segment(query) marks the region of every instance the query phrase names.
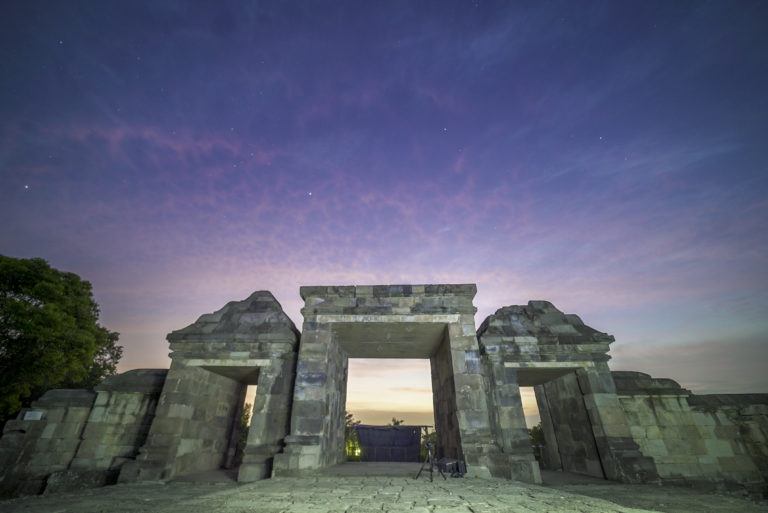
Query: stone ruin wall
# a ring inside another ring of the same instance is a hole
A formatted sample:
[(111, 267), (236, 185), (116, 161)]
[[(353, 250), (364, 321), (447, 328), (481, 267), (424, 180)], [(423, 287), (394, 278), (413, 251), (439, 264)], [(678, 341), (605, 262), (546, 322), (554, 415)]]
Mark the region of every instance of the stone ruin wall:
[(644, 454), (653, 457), (660, 477), (665, 481), (709, 487), (716, 483), (727, 488), (744, 488), (757, 494), (766, 494), (768, 477), (768, 394), (748, 394), (694, 395), (671, 379), (658, 379), (639, 372), (614, 371), (614, 376), (620, 401), (629, 421), (633, 438), (640, 446)]
[(696, 395), (692, 394), (688, 399), (689, 405), (694, 412), (698, 425), (708, 427), (706, 438), (727, 439), (733, 447), (743, 447), (744, 451), (752, 460), (766, 483), (768, 483), (768, 394), (724, 394)]
[(135, 460), (126, 465), (119, 477), (119, 482), (129, 482), (139, 480), (166, 480), (179, 474), (218, 468), (224, 464), (237, 407), (243, 396), (242, 387), (228, 378), (177, 362), (172, 362), (146, 442)]
[(167, 370), (163, 369), (134, 370), (108, 378), (93, 391), (83, 390), (50, 390), (28, 408), (23, 409), (15, 420), (9, 420), (5, 425), (0, 443), (0, 496), (14, 496), (113, 484), (124, 464), (134, 458), (143, 444), (152, 421), (160, 392)]
[(0, 440), (0, 496), (8, 497), (18, 495), (43, 493), (49, 475), (54, 472), (66, 470), (76, 454), (82, 432), (89, 415), (96, 395), (93, 391), (79, 390), (51, 390), (32, 404), (32, 408), (22, 410), (17, 419), (7, 421), (3, 430), (3, 436)]
[[(564, 314), (545, 300), (500, 309), (480, 326), (476, 337), (467, 334), (474, 322), (460, 294), (452, 299), (439, 297), (456, 286), (429, 286), (430, 295), (414, 297), (410, 286), (371, 287), (345, 287), (337, 302), (324, 305), (338, 315), (388, 308), (395, 315), (440, 315), (456, 301), (461, 303), (460, 322), (446, 328), (445, 340), (431, 358), (436, 421), (443, 431), (443, 452), (459, 454), (471, 450), (470, 466), (480, 463), (497, 476), (536, 482), (537, 468), (527, 436), (518, 387), (534, 385), (547, 444), (541, 464), (543, 468), (561, 469), (626, 482), (652, 481), (737, 487), (768, 496), (768, 394), (694, 395), (671, 380), (656, 379), (638, 372), (609, 372), (607, 351), (613, 338), (586, 326), (577, 316)], [(195, 324), (169, 335), (174, 358), (170, 370), (135, 370), (109, 378), (94, 390), (51, 390), (5, 425), (0, 443), (0, 496), (44, 493), (130, 481), (166, 479), (200, 470), (214, 469), (231, 463), (233, 424), (242, 406), (246, 383), (259, 385), (239, 479), (246, 482), (272, 476), (277, 469), (318, 468), (343, 461), (343, 417), (348, 356), (330, 331), (305, 314), (305, 339), (299, 345), (299, 334), (270, 292), (263, 291), (200, 318)], [(248, 378), (236, 373), (245, 367), (257, 370)], [(300, 350), (311, 357), (298, 358)]]
[(74, 458), (66, 471), (54, 473), (47, 480), (46, 492), (96, 486), (115, 483), (123, 466), (133, 461), (144, 443), (155, 415), (159, 394), (168, 373), (165, 369), (132, 370), (107, 379), (95, 388), (97, 394), (81, 436), (82, 440)]

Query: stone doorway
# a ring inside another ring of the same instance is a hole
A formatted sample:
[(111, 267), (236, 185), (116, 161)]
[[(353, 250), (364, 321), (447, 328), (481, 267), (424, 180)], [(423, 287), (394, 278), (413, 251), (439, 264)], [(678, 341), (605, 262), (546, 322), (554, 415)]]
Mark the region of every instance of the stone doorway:
[[(427, 322), (403, 321), (399, 319), (391, 322), (350, 323), (342, 322), (334, 325), (334, 332), (347, 362), (351, 359), (423, 359), (429, 361), (433, 408), (433, 422), (430, 423), (440, 436), (439, 445), (439, 455), (454, 458), (462, 458), (456, 406), (454, 378), (448, 336), (448, 324), (443, 318), (435, 322)], [(346, 395), (348, 380), (348, 373), (344, 373), (344, 383), (339, 383), (346, 402)]]
[(439, 434), (438, 454), (466, 460), (469, 468), (478, 475), (490, 475), (489, 456), (495, 453), (491, 437), (483, 374), (475, 331), (473, 298), (476, 292), (475, 285), (403, 285), (392, 286), (302, 287), (304, 325), (297, 367), (291, 421), (291, 434), (286, 439), (285, 451), (275, 457), (275, 475), (292, 475), (309, 473), (344, 462), (344, 412), (349, 358), (426, 358), (430, 360), (434, 401), (435, 427)]
[[(536, 474), (540, 470), (534, 459), (528, 437), (520, 395), (520, 386), (534, 386), (547, 444), (544, 461), (547, 467), (605, 479), (627, 482), (642, 482), (654, 477), (656, 472), (653, 460), (642, 455), (637, 444), (633, 441), (626, 416), (619, 402), (614, 382), (607, 364), (609, 346), (614, 338), (585, 325), (578, 316), (561, 312), (547, 301), (531, 301), (525, 306), (510, 306), (499, 309), (485, 320), (478, 331), (478, 338), (489, 378), (489, 402), (497, 406), (492, 410), (491, 423), (495, 439), (500, 441), (503, 451), (519, 462), (534, 462)], [(513, 478), (520, 469), (513, 467)]]
[[(251, 481), (271, 476), (273, 457), (282, 447), (282, 442), (288, 431), (296, 353), (300, 335), (271, 293), (259, 290), (243, 301), (231, 302), (216, 312), (204, 315), (191, 325), (168, 335), (172, 361), (146, 442), (136, 459), (120, 476), (121, 480), (161, 480), (237, 467), (237, 481)], [(246, 392), (248, 385), (256, 385), (256, 391), (250, 425), (241, 462), (235, 462), (235, 451)]]

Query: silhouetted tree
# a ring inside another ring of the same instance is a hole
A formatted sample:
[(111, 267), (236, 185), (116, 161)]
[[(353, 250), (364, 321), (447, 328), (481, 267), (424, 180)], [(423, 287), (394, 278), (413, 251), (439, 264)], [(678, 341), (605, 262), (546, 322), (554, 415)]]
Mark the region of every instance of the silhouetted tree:
[(391, 421), (390, 426), (399, 426), (403, 424), (404, 422), (404, 420), (400, 419), (396, 419), (394, 416)]
[(118, 333), (107, 330), (98, 323), (99, 309), (92, 295), (91, 284), (73, 273), (62, 272), (52, 268), (43, 259), (18, 259), (0, 255), (0, 426), (23, 406), (38, 398), (46, 391), (53, 388), (92, 388), (105, 377), (115, 373), (117, 363), (122, 354), (122, 347), (117, 345)]
[(532, 446), (538, 446), (545, 445), (545, 440), (542, 427), (541, 422), (529, 429), (529, 436), (530, 442)]

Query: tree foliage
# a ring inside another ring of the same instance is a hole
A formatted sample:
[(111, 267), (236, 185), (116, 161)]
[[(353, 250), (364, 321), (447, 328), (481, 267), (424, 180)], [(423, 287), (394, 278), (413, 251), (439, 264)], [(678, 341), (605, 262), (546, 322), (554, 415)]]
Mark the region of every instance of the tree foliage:
[(250, 428), (253, 405), (250, 403), (245, 403), (239, 420), (237, 445), (236, 445), (234, 466), (239, 466), (242, 462), (244, 451), (247, 444), (248, 433)]
[(529, 429), (529, 439), (532, 446), (541, 446), (545, 445), (545, 440), (542, 425), (540, 421), (538, 424)]
[(404, 420), (402, 419), (398, 419), (394, 417), (393, 417), (391, 421), (390, 426), (399, 426), (404, 424)]
[(420, 447), (420, 461), (426, 461), (428, 452), (427, 444), (430, 443), (432, 444), (433, 452), (433, 457), (436, 457), (437, 453), (437, 448), (439, 444), (439, 436), (436, 430), (430, 433), (422, 432)]
[(91, 388), (100, 382), (103, 378), (116, 372), (116, 365), (122, 354), (122, 347), (117, 345), (118, 333), (110, 331), (98, 324), (99, 309), (92, 295), (91, 284), (72, 273), (62, 272), (50, 267), (43, 259), (17, 259), (0, 255), (0, 425), (22, 407), (52, 388)]
[(359, 420), (355, 419), (354, 414), (349, 412), (345, 412), (345, 447), (347, 458), (348, 460), (359, 461), (360, 457), (360, 449), (361, 449), (357, 430), (354, 428), (362, 422)]

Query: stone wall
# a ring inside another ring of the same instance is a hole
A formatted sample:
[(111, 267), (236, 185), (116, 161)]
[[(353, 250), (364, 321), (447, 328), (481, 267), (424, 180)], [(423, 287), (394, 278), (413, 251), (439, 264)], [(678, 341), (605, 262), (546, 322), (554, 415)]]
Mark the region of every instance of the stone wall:
[(575, 372), (535, 387), (536, 395), (540, 411), (546, 410), (546, 416), (542, 415), (542, 426), (548, 420), (545, 434), (547, 445), (552, 441), (553, 447), (557, 447), (557, 454), (550, 454), (552, 468), (606, 479), (592, 426), (582, 392), (579, 387)]
[(154, 417), (156, 405), (168, 371), (164, 369), (140, 369), (109, 377), (94, 389), (97, 394), (82, 434), (82, 439), (75, 456), (67, 470), (55, 472), (48, 477), (45, 493), (106, 485), (115, 483), (123, 465), (134, 459), (145, 440)]
[(766, 479), (768, 420), (768, 394), (720, 395), (694, 395), (670, 379), (655, 379), (641, 372), (613, 372), (622, 407), (630, 421), (632, 435), (644, 454), (654, 458), (659, 475), (665, 481), (686, 484), (710, 486), (714, 484), (729, 488), (744, 488), (756, 494), (767, 494)]
[[(688, 402), (697, 419), (707, 418), (707, 421), (699, 421), (698, 424), (710, 426), (707, 431), (711, 438), (720, 438), (730, 440), (736, 439), (742, 444), (746, 452), (760, 472), (764, 481), (768, 484), (768, 394), (717, 394), (715, 395), (692, 395), (688, 396)], [(764, 490), (764, 494), (768, 497), (768, 490)]]
[(133, 460), (144, 441), (153, 419), (158, 397), (167, 373), (166, 369), (143, 369), (109, 377), (93, 390), (51, 390), (19, 414), (18, 418), (7, 422), (0, 443), (0, 494), (7, 496), (57, 492), (115, 483), (123, 465)]
[(547, 445), (542, 459), (544, 466), (625, 482), (655, 481), (734, 486), (765, 494), (768, 477), (768, 394), (695, 396), (675, 383), (636, 372), (609, 372), (607, 351), (614, 338), (585, 325), (578, 316), (565, 314), (545, 300), (501, 308), (475, 331), (474, 284), (450, 285), (302, 287), (304, 332), (301, 336), (273, 296), (267, 291), (256, 292), (243, 301), (232, 302), (168, 336), (172, 352), (171, 370), (137, 370), (110, 378), (94, 390), (52, 390), (6, 425), (0, 444), (0, 494), (11, 495), (142, 480), (167, 480), (177, 476), (232, 466), (246, 386), (257, 385), (253, 416), (237, 480), (248, 481), (279, 475), (308, 473), (344, 461), (344, 429), (348, 358), (419, 358), (430, 359), (439, 455), (465, 459), (470, 477), (488, 475), (540, 483), (539, 468), (529, 443), (519, 386), (534, 386)]
[(540, 468), (543, 470), (553, 470), (562, 471), (563, 467), (557, 435), (555, 428), (556, 424), (553, 416), (551, 412), (547, 397), (543, 385), (534, 387), (535, 395), (538, 407), (540, 418), (540, 423), (545, 443), (540, 454)]
[(180, 475), (220, 468), (225, 464), (230, 442), (230, 435), (238, 408), (244, 397), (244, 386), (234, 380), (198, 367), (187, 366), (179, 361), (172, 361), (146, 442), (135, 461), (126, 464), (119, 476), (120, 483), (138, 480), (164, 480)]
[(23, 409), (15, 420), (6, 421), (0, 443), (0, 496), (10, 496), (42, 493), (45, 488), (48, 477), (55, 472), (67, 470), (80, 445), (82, 434), (96, 396), (96, 392), (85, 390), (71, 390), (64, 389), (48, 391), (29, 408)]

